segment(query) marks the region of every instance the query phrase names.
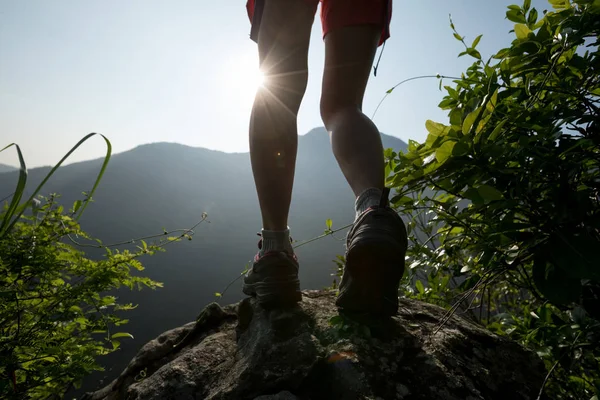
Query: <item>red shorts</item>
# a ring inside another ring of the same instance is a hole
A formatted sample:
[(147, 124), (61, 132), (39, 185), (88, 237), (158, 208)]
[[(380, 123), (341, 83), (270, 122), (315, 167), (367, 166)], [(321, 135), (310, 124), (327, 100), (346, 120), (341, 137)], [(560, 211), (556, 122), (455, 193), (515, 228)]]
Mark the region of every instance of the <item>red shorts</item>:
[[(372, 24), (382, 24), (382, 33), (380, 39), (379, 45), (383, 44), (390, 36), (389, 28), (392, 14), (392, 0), (304, 0), (313, 5), (321, 1), (322, 5), (321, 12), (321, 19), (324, 38), (329, 32), (342, 27), (355, 25)], [(246, 5), (248, 14), (252, 27), (250, 37), (255, 43), (258, 39), (258, 31), (259, 27), (265, 0), (248, 0)]]

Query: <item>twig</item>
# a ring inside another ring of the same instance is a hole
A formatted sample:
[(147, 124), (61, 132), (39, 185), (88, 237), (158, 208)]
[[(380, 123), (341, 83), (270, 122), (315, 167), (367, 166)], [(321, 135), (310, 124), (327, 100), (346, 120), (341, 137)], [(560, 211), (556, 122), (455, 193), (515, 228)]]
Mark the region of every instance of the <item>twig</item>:
[(408, 78), (400, 82), (387, 91), (383, 97), (378, 104), (371, 118), (373, 120), (377, 112), (381, 105), (385, 100), (393, 91), (396, 88), (402, 84), (413, 80), (424, 79), (428, 78), (449, 79), (461, 79), (461, 78), (446, 76), (438, 74), (434, 75), (426, 75)]

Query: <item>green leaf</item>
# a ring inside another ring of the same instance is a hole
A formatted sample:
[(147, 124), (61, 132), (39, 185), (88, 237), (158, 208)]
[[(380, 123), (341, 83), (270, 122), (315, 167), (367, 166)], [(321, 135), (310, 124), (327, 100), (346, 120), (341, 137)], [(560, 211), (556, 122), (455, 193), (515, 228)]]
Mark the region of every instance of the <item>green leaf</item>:
[(219, 298), (222, 297), (222, 293), (218, 292), (216, 292), (214, 293), (215, 297)]
[(484, 204), (484, 200), (477, 189), (472, 187), (463, 192), (464, 199), (465, 198), (472, 201), (474, 205), (480, 205)]
[(462, 141), (457, 142), (452, 151), (452, 156), (461, 156), (466, 154), (470, 151), (470, 147), (469, 146), (464, 140), (460, 140)]
[[(476, 134), (479, 134), (485, 127), (491, 118), (492, 116), (492, 114), (487, 114), (485, 117), (481, 118), (477, 126), (476, 131), (475, 129)], [(479, 136), (477, 140), (476, 139), (477, 143), (479, 140)]]
[(471, 128), (473, 124), (478, 117), (480, 112), (481, 112), (481, 108), (480, 107), (475, 110), (467, 115), (463, 122), (462, 129), (462, 133), (466, 135), (470, 133)]
[(74, 203), (73, 208), (73, 212), (76, 213), (80, 208), (82, 204), (82, 201), (80, 200), (76, 200)]
[(123, 337), (127, 337), (132, 339), (135, 337), (129, 333), (124, 332), (120, 332), (111, 335), (111, 339), (114, 339)]
[(71, 312), (81, 314), (83, 313), (83, 311), (79, 306), (73, 305), (69, 308), (69, 312)]
[(457, 100), (456, 100), (452, 98), (444, 98), (438, 105), (438, 107), (442, 109), (450, 109), (457, 105)]
[(447, 134), (450, 128), (450, 127), (446, 126), (446, 125), (429, 120), (427, 120), (425, 124), (425, 126), (429, 133), (430, 133), (437, 136), (443, 136)]
[(483, 35), (480, 34), (480, 35), (476, 37), (471, 46), (471, 48), (475, 49), (476, 47), (479, 43)]
[(453, 35), (457, 40), (462, 41), (463, 39), (464, 38), (459, 35), (460, 34), (454, 33)]
[(567, 9), (571, 7), (570, 0), (550, 0), (548, 1), (552, 4), (553, 8), (558, 10)]
[[(10, 229), (18, 219), (23, 211), (18, 212), (20, 200), (24, 191), (28, 176), (27, 169), (20, 147), (15, 143), (6, 146), (0, 150), (0, 153), (13, 146), (15, 147), (19, 160), (20, 165), (19, 176), (15, 190), (10, 203), (8, 209), (4, 211), (4, 217), (2, 222), (0, 225), (0, 239), (4, 234), (4, 233)], [(16, 215), (16, 217), (13, 222), (9, 225), (11, 218)], [(33, 196), (25, 203), (26, 207), (30, 202)]]
[(529, 34), (532, 33), (532, 32), (527, 25), (520, 23), (516, 24), (514, 28), (515, 32), (516, 35), (519, 40), (523, 40), (527, 39)]
[(509, 120), (505, 119), (504, 119), (497, 125), (496, 126), (490, 135), (489, 134), (488, 140), (493, 142), (500, 134), (501, 133), (504, 126), (507, 122)]
[(495, 109), (497, 105), (498, 97), (498, 93), (499, 89), (496, 89), (489, 100), (486, 105), (486, 109), (490, 112), (493, 112)]
[(447, 140), (436, 150), (435, 155), (437, 161), (441, 164), (442, 164), (452, 155), (453, 149), (456, 144), (456, 141), (451, 140)]
[(447, 91), (449, 96), (454, 99), (457, 100), (459, 100), (460, 96), (457, 90), (455, 89), (450, 86), (444, 86), (444, 87)]
[(518, 23), (526, 23), (526, 20), (523, 14), (520, 10), (518, 11), (514, 10), (510, 10), (506, 12), (506, 18), (513, 22)]
[(481, 60), (481, 55), (479, 51), (473, 48), (467, 48), (466, 52), (471, 56), (479, 60)]
[(536, 26), (538, 15), (538, 13), (536, 9), (534, 7), (529, 13), (527, 20), (527, 23), (529, 27), (533, 29), (537, 29)]
[(524, 0), (523, 8), (524, 12), (526, 12), (530, 9), (531, 5), (531, 0)]
[(461, 126), (462, 124), (463, 109), (458, 107), (456, 107), (450, 111), (449, 117), (451, 125), (454, 126)]
[(397, 199), (396, 198), (392, 199), (393, 204), (398, 206), (401, 205), (410, 204), (414, 202), (415, 200), (412, 198), (408, 196), (403, 196)]
[(416, 289), (417, 289), (420, 294), (424, 294), (424, 291), (425, 293), (423, 282), (422, 284), (421, 280), (417, 280), (415, 284)]
[(492, 201), (500, 200), (504, 197), (502, 193), (495, 188), (489, 185), (483, 185), (476, 188), (479, 194), (486, 204)]
[[(19, 219), (25, 209), (39, 193), (41, 189), (55, 172), (70, 155), (75, 151), (86, 141), (93, 136), (100, 135), (104, 140), (107, 147), (107, 151), (103, 163), (88, 197), (89, 201), (97, 188), (101, 180), (110, 159), (112, 152), (112, 144), (104, 135), (95, 133), (90, 133), (78, 142), (49, 172), (33, 191), (28, 200), (20, 207), (16, 208), (4, 215), (4, 220), (0, 226), (0, 238), (5, 232), (10, 230)], [(10, 207), (16, 200), (15, 208), (23, 191), (22, 187), (25, 183), (27, 174), (25, 164), (20, 151), (17, 145), (13, 143), (0, 150), (0, 152), (13, 145), (17, 147), (21, 168), (21, 172), (17, 188)], [(75, 219), (78, 220), (90, 202), (86, 201)], [(8, 221), (14, 216), (13, 221), (8, 225)]]
[(332, 228), (332, 221), (331, 219), (327, 219), (326, 222), (326, 226), (328, 231), (329, 229), (329, 232)]
[(50, 284), (55, 287), (64, 285), (65, 283), (64, 279), (58, 278), (50, 281)]

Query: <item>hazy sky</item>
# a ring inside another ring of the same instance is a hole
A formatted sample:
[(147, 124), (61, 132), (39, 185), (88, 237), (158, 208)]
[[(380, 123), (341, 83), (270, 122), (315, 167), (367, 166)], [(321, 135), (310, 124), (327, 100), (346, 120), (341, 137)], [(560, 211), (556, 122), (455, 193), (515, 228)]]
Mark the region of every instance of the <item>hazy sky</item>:
[[(248, 38), (250, 26), (243, 0), (92, 0), (0, 0), (0, 148), (12, 142), (20, 144), (29, 167), (54, 164), (82, 137), (89, 132), (104, 133), (111, 141), (116, 153), (144, 143), (166, 141), (232, 152), (248, 151), (247, 129), (257, 67), (256, 45)], [(364, 104), (365, 113), (371, 115), (387, 89), (404, 79), (425, 74), (459, 75), (472, 61), (469, 57), (456, 58), (463, 46), (453, 38), (447, 17), (451, 14), (457, 28), (469, 43), (480, 33), (484, 35), (479, 47), (484, 58), (510, 43), (513, 23), (505, 19), (506, 6), (515, 2), (507, 0), (395, 0), (391, 31), (376, 78), (371, 77)], [(375, 120), (381, 131), (405, 139), (425, 140), (425, 119), (445, 120), (447, 115), (436, 107), (442, 96), (436, 79), (409, 82), (396, 89), (379, 110)], [(313, 26), (309, 60), (309, 85), (299, 116), (299, 133), (305, 133), (313, 127), (322, 126), (318, 108), (324, 49), (318, 15)], [(92, 139), (74, 155), (70, 162), (103, 156), (105, 149), (101, 139)], [(17, 164), (15, 151), (0, 152), (0, 163)], [(539, 11), (550, 8), (546, 0), (533, 0)]]

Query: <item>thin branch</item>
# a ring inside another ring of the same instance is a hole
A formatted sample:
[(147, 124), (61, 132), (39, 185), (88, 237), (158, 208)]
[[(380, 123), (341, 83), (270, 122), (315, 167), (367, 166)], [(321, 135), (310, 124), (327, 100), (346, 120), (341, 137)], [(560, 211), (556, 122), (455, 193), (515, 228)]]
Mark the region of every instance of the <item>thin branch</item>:
[(395, 85), (390, 89), (385, 94), (378, 104), (371, 118), (373, 120), (377, 112), (381, 105), (385, 100), (393, 91), (396, 88), (404, 83), (415, 80), (431, 78), (446, 79), (462, 79), (456, 77), (446, 76), (437, 74), (435, 75), (426, 75), (414, 77), (409, 78), (402, 81)]

